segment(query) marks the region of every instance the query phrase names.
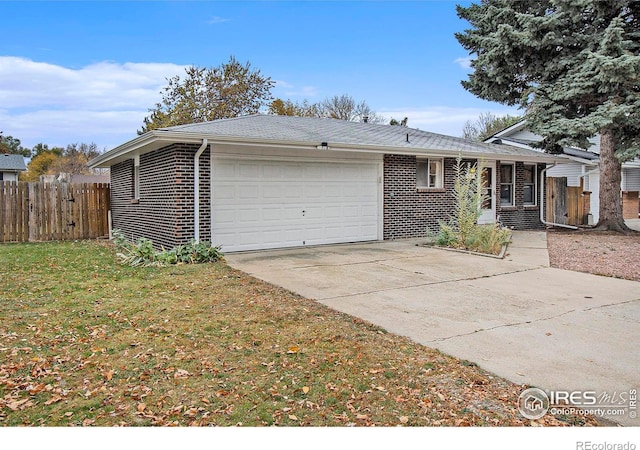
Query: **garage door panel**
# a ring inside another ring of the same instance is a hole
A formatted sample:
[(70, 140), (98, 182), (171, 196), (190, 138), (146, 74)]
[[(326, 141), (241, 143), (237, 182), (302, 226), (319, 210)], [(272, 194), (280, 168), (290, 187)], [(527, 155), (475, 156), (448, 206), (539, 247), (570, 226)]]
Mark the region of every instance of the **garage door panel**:
[(236, 193), (236, 198), (241, 200), (244, 199), (253, 200), (259, 197), (260, 188), (256, 185), (243, 185), (236, 188), (237, 195)]
[(379, 162), (336, 163), (320, 162), (250, 161), (214, 160), (213, 200), (213, 240), (216, 245), (222, 245), (223, 251), (236, 251), (360, 241), (378, 239), (379, 226), (378, 185)]

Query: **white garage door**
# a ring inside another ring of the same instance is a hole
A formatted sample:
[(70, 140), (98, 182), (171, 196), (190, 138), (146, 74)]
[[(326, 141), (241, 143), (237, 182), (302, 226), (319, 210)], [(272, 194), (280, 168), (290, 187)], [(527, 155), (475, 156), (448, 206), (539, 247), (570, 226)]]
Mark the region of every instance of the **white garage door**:
[(379, 187), (378, 182), (380, 162), (357, 162), (351, 163), (333, 162), (250, 161), (222, 159), (213, 159), (212, 223), (214, 244), (221, 245), (224, 252), (374, 240), (379, 239)]

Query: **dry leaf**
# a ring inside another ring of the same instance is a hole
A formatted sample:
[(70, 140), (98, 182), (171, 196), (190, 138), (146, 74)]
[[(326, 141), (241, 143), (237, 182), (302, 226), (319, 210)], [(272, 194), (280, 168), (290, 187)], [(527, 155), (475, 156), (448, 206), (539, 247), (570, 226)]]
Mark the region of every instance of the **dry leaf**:
[(407, 416), (403, 416), (399, 417), (400, 422), (403, 424), (404, 424), (408, 423), (409, 419)]
[(299, 349), (299, 347), (297, 346), (290, 346), (287, 352), (289, 354), (293, 354), (298, 353)]
[(146, 404), (144, 403), (139, 403), (137, 406), (137, 408), (138, 412), (142, 413), (146, 408)]
[(290, 415), (288, 416), (290, 420), (296, 421), (300, 420), (294, 415)]
[(302, 387), (302, 390), (304, 394), (307, 394), (310, 390), (311, 389), (307, 386), (303, 386), (305, 387)]

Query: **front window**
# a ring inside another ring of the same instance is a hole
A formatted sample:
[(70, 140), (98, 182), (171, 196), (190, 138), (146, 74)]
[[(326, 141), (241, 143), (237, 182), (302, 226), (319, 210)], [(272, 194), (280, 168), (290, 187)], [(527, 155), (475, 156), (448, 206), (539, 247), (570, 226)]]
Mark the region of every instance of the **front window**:
[(537, 169), (536, 165), (524, 165), (524, 177), (523, 181), (524, 201), (524, 205), (531, 206), (535, 206), (537, 201), (537, 188), (536, 184), (537, 178)]
[(443, 188), (443, 177), (442, 172), (443, 170), (442, 159), (430, 159), (426, 160), (417, 160), (417, 177), (416, 184), (417, 188)]
[(501, 164), (500, 169), (500, 200), (501, 206), (514, 206), (514, 164)]

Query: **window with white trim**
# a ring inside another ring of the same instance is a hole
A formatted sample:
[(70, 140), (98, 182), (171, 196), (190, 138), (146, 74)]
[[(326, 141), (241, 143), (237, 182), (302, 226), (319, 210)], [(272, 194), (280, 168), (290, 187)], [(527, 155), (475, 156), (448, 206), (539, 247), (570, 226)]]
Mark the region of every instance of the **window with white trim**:
[(419, 189), (435, 189), (443, 187), (443, 159), (431, 159), (417, 159), (417, 170), (416, 187)]
[(500, 206), (515, 206), (514, 197), (514, 181), (515, 169), (514, 164), (500, 164)]
[(523, 190), (524, 196), (524, 206), (533, 206), (537, 205), (537, 165), (525, 164), (524, 167)]
[(133, 179), (132, 181), (133, 185), (133, 200), (139, 200), (140, 196), (140, 159), (139, 155), (134, 156)]

